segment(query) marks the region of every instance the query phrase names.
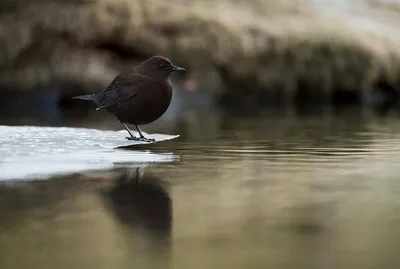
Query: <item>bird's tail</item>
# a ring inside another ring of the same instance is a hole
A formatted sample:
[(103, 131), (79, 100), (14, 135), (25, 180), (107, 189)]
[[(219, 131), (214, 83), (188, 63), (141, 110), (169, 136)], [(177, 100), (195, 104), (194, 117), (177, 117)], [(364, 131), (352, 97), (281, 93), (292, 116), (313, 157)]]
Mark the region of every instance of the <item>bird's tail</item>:
[(86, 100), (91, 101), (95, 101), (96, 103), (97, 99), (97, 98), (96, 94), (91, 94), (87, 95), (83, 95), (71, 97), (74, 99)]

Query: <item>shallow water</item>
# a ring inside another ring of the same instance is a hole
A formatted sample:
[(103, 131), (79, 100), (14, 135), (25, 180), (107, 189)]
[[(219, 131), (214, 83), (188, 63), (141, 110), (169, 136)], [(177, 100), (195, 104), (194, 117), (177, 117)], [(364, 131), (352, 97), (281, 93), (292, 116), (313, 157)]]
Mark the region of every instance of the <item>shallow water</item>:
[[(400, 126), (397, 116), (378, 117), (368, 112), (344, 111), (337, 113), (329, 111), (304, 116), (293, 112), (228, 113), (212, 109), (179, 108), (174, 107), (158, 122), (142, 129), (149, 133), (181, 134), (180, 138), (151, 145), (142, 145), (117, 153), (108, 148), (107, 157), (83, 153), (75, 147), (73, 157), (60, 157), (66, 143), (58, 142), (57, 160), (61, 167), (69, 167), (73, 163), (102, 163), (99, 167), (85, 166), (76, 173), (56, 167), (49, 172), (50, 179), (36, 181), (33, 174), (23, 180), (3, 180), (0, 184), (0, 268), (268, 268), (397, 268), (400, 264), (397, 253), (400, 246), (400, 224), (398, 196), (400, 192)], [(113, 118), (101, 113), (90, 113), (77, 117), (71, 112), (64, 112), (63, 125), (71, 128), (85, 127), (111, 131), (120, 128)], [(41, 158), (30, 158), (30, 166), (21, 164), (14, 168), (25, 175), (31, 169), (45, 166)], [(142, 163), (137, 161), (144, 151), (147, 157)], [(35, 157), (35, 143), (32, 142), (31, 156)], [(2, 151), (5, 157), (7, 143), (2, 143)], [(16, 148), (10, 147), (17, 163)], [(32, 121), (19, 119), (19, 124), (26, 124)], [(47, 148), (42, 144), (37, 150)]]

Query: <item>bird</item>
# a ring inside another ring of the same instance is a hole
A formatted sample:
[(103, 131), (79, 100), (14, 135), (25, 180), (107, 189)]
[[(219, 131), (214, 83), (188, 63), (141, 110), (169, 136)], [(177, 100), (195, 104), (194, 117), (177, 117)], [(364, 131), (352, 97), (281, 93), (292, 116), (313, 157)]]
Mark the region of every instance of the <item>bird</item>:
[[(93, 101), (98, 106), (95, 110), (105, 110), (112, 114), (118, 119), (129, 134), (128, 140), (141, 141), (150, 143), (154, 143), (155, 139), (145, 137), (142, 132), (139, 126), (151, 123), (159, 118), (165, 113), (169, 106), (172, 99), (172, 83), (170, 79), (170, 74), (175, 71), (185, 71), (186, 69), (172, 64), (171, 60), (163, 56), (153, 56), (127, 71), (123, 72), (116, 76), (106, 88), (99, 93), (75, 96), (71, 98), (89, 101)], [(139, 133), (139, 137), (134, 136), (126, 124), (133, 124)]]

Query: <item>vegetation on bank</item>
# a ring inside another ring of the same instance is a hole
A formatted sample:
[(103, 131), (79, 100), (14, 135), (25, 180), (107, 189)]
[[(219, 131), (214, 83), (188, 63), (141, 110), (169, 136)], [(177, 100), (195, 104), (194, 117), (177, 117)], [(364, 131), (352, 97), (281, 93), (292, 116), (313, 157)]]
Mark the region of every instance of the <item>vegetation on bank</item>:
[[(309, 0), (288, 1), (268, 0), (247, 1), (237, 0), (215, 1), (211, 0), (195, 1), (178, 0), (163, 1), (159, 0), (54, 0), (5, 0), (0, 6), (3, 11), (0, 15), (0, 84), (5, 88), (12, 89), (16, 88), (28, 90), (59, 81), (71, 83), (80, 93), (96, 91), (107, 84), (122, 69), (150, 55), (159, 54), (167, 55), (175, 62), (195, 72), (206, 70), (216, 70), (225, 83), (226, 93), (237, 95), (239, 101), (242, 96), (263, 96), (267, 93), (277, 94), (290, 103), (299, 95), (310, 97), (323, 95), (332, 96), (336, 93), (347, 93), (360, 97), (365, 89), (373, 87), (378, 80), (396, 84), (400, 78), (400, 31), (392, 25), (399, 19), (395, 12), (385, 17), (387, 7), (377, 7), (374, 3), (374, 11), (367, 5), (359, 8), (365, 13), (339, 13), (335, 16), (328, 16), (323, 9), (319, 9)], [(65, 95), (78, 94), (66, 90)], [(360, 24), (360, 20), (365, 20), (365, 25)], [(365, 1), (372, 6), (372, 1)]]

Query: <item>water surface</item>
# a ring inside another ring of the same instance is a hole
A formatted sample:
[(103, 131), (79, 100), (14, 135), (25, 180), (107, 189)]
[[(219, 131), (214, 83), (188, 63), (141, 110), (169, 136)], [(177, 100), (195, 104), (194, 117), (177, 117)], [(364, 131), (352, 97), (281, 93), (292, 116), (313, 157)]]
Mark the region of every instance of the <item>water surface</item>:
[[(47, 180), (3, 181), (0, 186), (0, 268), (277, 268), (397, 268), (400, 264), (398, 256), (400, 229), (399, 204), (400, 184), (400, 126), (397, 115), (378, 117), (368, 112), (351, 111), (318, 113), (303, 116), (293, 112), (231, 113), (208, 110), (195, 111), (188, 108), (181, 111), (171, 120), (168, 115), (157, 124), (143, 128), (149, 132), (181, 134), (179, 138), (149, 146), (143, 145), (124, 151), (125, 157), (143, 151), (156, 155), (178, 156), (175, 161), (133, 166), (123, 164), (105, 169), (84, 170), (79, 173), (64, 173)], [(81, 120), (65, 119), (66, 126), (77, 127), (84, 125), (101, 130), (115, 130), (116, 124), (106, 114), (101, 122), (85, 115), (86, 124)]]

